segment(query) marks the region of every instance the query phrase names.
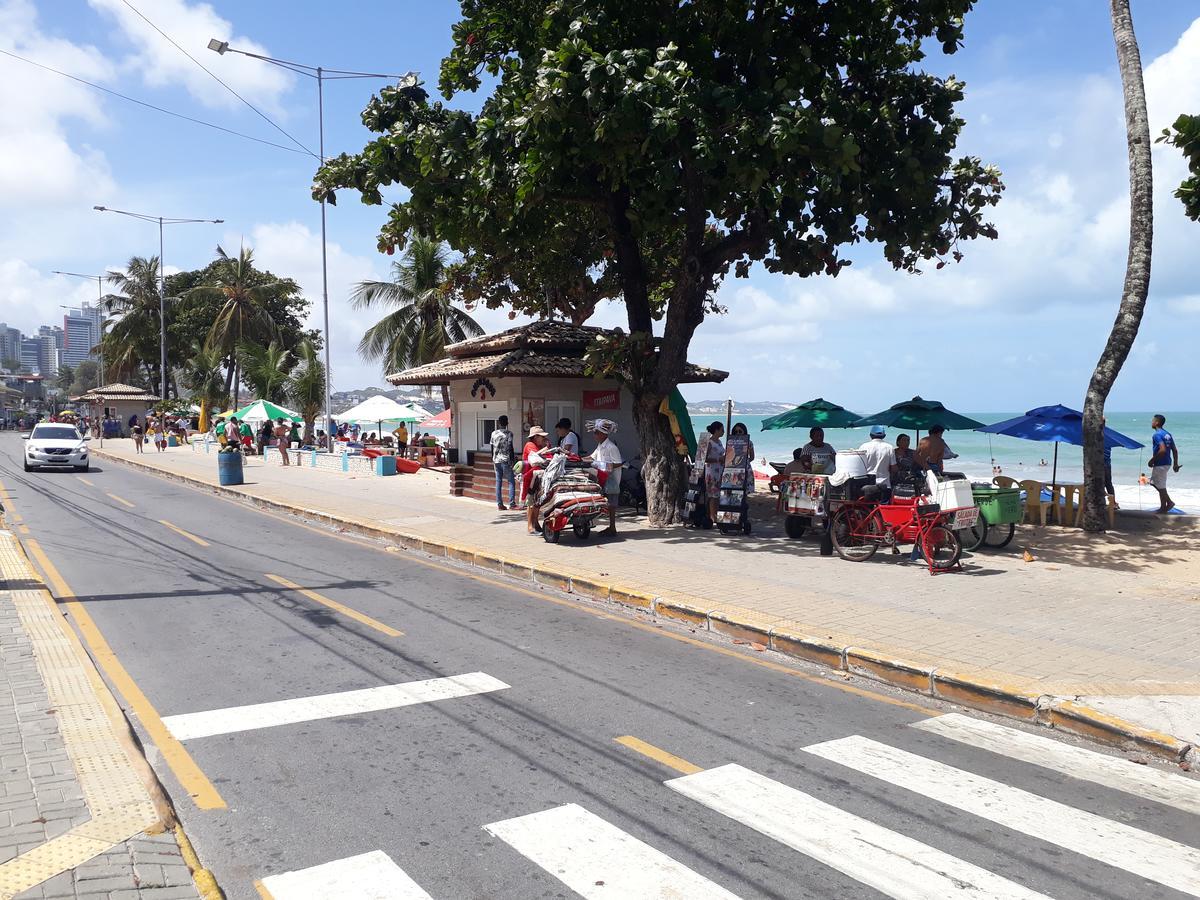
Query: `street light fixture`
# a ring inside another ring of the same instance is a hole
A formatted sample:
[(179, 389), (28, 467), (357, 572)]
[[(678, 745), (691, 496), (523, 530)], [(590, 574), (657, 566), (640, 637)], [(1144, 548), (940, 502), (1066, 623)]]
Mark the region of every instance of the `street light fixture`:
[(167, 339), (165, 323), (165, 266), (163, 256), (163, 228), (167, 225), (205, 223), (210, 224), (222, 224), (224, 219), (181, 218), (157, 216), (120, 210), (97, 205), (92, 208), (97, 211), (113, 213), (149, 222), (158, 224), (160, 237), (159, 273), (160, 279), (159, 301), (160, 300), (160, 400), (164, 402), (167, 398)]
[[(99, 354), (99, 372), (98, 381), (106, 378), (102, 343), (104, 335), (103, 302), (103, 280), (106, 275), (93, 275), (55, 270), (51, 270), (53, 274), (97, 280), (98, 290), (98, 307), (101, 311), (100, 342), (97, 346)], [(73, 308), (60, 304), (60, 308), (70, 309)]]
[[(319, 162), (324, 164), (323, 95), (324, 80), (360, 79), (369, 78), (402, 81), (416, 76), (411, 71), (403, 75), (361, 72), (331, 69), (303, 64), (232, 48), (227, 41), (221, 41), (214, 38), (207, 43), (207, 48), (219, 54), (234, 53), (259, 60), (316, 80), (318, 92)], [(325, 427), (327, 444), (332, 448), (332, 426), (331, 391), (332, 378), (327, 265), (326, 226), (326, 202), (323, 197), (320, 203), (323, 313), (326, 375), (325, 402)]]

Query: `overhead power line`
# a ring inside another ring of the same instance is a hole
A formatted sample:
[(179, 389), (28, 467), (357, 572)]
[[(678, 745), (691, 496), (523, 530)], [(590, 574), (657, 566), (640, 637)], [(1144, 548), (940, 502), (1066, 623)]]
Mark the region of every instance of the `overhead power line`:
[(170, 116), (210, 128), (235, 136), (279, 149), (294, 153), (314, 156), (310, 151), (298, 149), (243, 133), (209, 122), (185, 115), (129, 96), (79, 77), (38, 62), (7, 50), (0, 49), (1, 54), (84, 85), (115, 97), (158, 112)]
[(290, 140), (298, 147), (315, 158), (317, 154), (312, 151), (241, 95), (233, 88), (199, 61), (138, 9), (128, 0), (121, 0), (125, 5), (179, 51), (213, 79), (270, 125)]

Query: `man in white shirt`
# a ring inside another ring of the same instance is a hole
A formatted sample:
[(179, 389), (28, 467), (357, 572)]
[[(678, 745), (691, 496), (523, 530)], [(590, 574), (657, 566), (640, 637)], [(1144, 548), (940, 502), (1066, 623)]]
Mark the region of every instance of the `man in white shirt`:
[(619, 502), (621, 469), (623, 465), (623, 458), (611, 436), (617, 429), (616, 423), (607, 419), (599, 419), (592, 423), (593, 433), (597, 443), (596, 448), (588, 458), (596, 469), (608, 473), (604, 488), (609, 510), (609, 526), (602, 534), (616, 534), (616, 513)]
[(864, 453), (867, 473), (875, 476), (877, 485), (890, 491), (892, 475), (896, 472), (895, 447), (885, 440), (886, 432), (882, 425), (874, 425), (870, 432), (870, 439), (858, 448), (860, 452)]

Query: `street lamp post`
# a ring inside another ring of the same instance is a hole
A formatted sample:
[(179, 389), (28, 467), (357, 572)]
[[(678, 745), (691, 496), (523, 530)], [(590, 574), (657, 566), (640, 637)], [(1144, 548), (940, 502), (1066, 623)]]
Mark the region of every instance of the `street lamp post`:
[[(256, 59), (313, 79), (317, 82), (318, 105), (319, 163), (324, 164), (323, 101), (323, 84), (325, 80), (359, 79), (366, 78), (399, 80), (412, 76), (412, 72), (401, 75), (359, 72), (316, 67), (231, 48), (228, 41), (220, 41), (214, 38), (208, 42), (207, 48), (221, 55), (230, 52)], [(327, 446), (332, 447), (332, 429), (331, 386), (332, 382), (327, 265), (326, 226), (326, 203), (323, 197), (320, 204), (323, 313), (326, 375), (325, 382), (325, 418)]]
[(163, 228), (167, 225), (204, 223), (213, 224), (222, 224), (224, 219), (204, 219), (155, 216), (114, 209), (97, 205), (92, 208), (97, 211), (114, 213), (158, 224), (160, 239), (159, 269), (160, 333), (160, 401), (167, 400), (167, 339), (165, 323), (165, 268), (163, 256), (164, 248)]

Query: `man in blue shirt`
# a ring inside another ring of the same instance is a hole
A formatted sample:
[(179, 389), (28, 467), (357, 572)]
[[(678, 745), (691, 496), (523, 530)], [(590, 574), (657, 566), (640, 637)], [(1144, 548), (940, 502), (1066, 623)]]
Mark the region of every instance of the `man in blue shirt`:
[(1180, 468), (1178, 450), (1171, 434), (1165, 430), (1165, 417), (1159, 413), (1152, 418), (1152, 437), (1153, 451), (1149, 463), (1151, 467), (1151, 483), (1158, 491), (1160, 498), (1160, 508), (1157, 512), (1163, 514), (1169, 513), (1175, 504), (1167, 492), (1167, 477), (1172, 468), (1177, 473)]

